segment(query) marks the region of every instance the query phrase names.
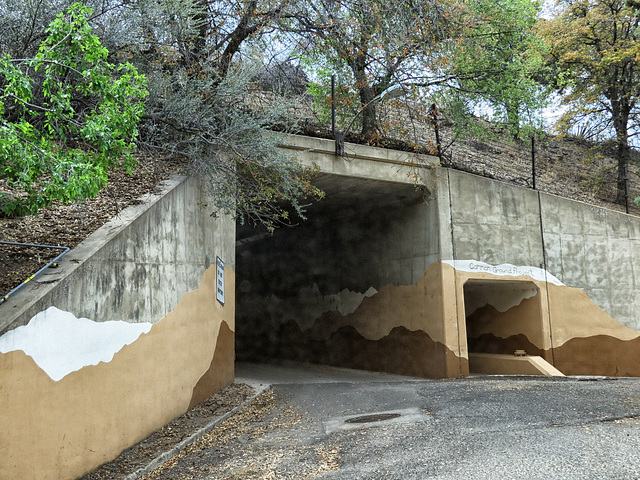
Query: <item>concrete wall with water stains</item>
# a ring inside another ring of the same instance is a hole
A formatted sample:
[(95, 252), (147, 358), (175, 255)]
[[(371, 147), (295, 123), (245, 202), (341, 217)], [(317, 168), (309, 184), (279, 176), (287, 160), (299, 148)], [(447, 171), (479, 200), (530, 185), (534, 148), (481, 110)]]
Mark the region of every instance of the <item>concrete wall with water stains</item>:
[(129, 207), (63, 257), (57, 269), (51, 269), (35, 279), (5, 302), (0, 309), (0, 334), (27, 322), (34, 315), (52, 305), (61, 304), (77, 315), (98, 321), (119, 320), (154, 323), (171, 311), (186, 292), (196, 289), (206, 268), (216, 264), (216, 256), (221, 256), (226, 265), (233, 267), (235, 225), (230, 218), (218, 221), (210, 216), (211, 212), (201, 206), (207, 203), (207, 198), (198, 179), (178, 177), (166, 182), (163, 191), (150, 196), (140, 205)]
[(445, 334), (439, 313), (442, 293), (437, 269), (432, 272), (427, 270), (438, 258), (437, 203), (432, 199), (426, 199), (410, 185), (408, 198), (396, 204), (376, 204), (372, 201), (335, 206), (331, 214), (314, 216), (294, 229), (283, 229), (252, 243), (240, 243), (237, 251), (238, 273), (238, 358), (257, 361), (272, 358), (314, 362), (356, 368), (435, 377), (447, 376), (445, 358), (451, 355), (445, 343)]
[(284, 228), (266, 236), (245, 227), (238, 227), (238, 279), (237, 358), (258, 361), (274, 358), (303, 361), (429, 377), (456, 376), (459, 370), (451, 329), (443, 323), (443, 285), (438, 262), (441, 256), (440, 197), (443, 193), (435, 190), (434, 158), (368, 147), (348, 145), (346, 158), (334, 156), (332, 141), (291, 137), (287, 148), (298, 152), (303, 162), (318, 164), (322, 171), (315, 183), (326, 192), (326, 198), (309, 208), (308, 219), (294, 228)]
[[(542, 356), (565, 374), (612, 375), (640, 376), (640, 356), (638, 302), (636, 275), (640, 267), (640, 218), (457, 171), (448, 171), (441, 177), (442, 187), (450, 191), (449, 212), (453, 255), (450, 264), (455, 271), (453, 288), (459, 298), (467, 297), (464, 302), (455, 301), (462, 351), (469, 350), (497, 353), (512, 353), (517, 347)], [(523, 294), (520, 302), (507, 308), (499, 306), (509, 287)], [(482, 294), (482, 302), (469, 300), (479, 288), (504, 285), (498, 291)], [(527, 283), (537, 290), (534, 295), (525, 294)], [(511, 266), (516, 266), (520, 269), (510, 273)]]
[[(97, 232), (61, 260), (59, 268), (16, 294), (0, 308), (0, 315), (6, 330), (13, 330), (50, 306), (98, 322), (117, 320), (153, 323), (149, 331), (117, 352), (110, 361), (85, 366), (55, 381), (20, 349), (0, 355), (0, 443), (2, 451), (0, 478), (42, 479), (73, 479), (116, 457), (119, 453), (233, 381), (235, 313), (235, 224), (229, 216), (216, 219), (198, 205), (206, 202), (206, 195), (196, 178), (179, 178), (168, 183), (164, 192), (125, 212)], [(223, 285), (225, 295), (224, 304), (217, 300), (216, 292)], [(224, 269), (216, 267), (216, 257), (224, 261)], [(53, 335), (50, 342), (62, 341)]]

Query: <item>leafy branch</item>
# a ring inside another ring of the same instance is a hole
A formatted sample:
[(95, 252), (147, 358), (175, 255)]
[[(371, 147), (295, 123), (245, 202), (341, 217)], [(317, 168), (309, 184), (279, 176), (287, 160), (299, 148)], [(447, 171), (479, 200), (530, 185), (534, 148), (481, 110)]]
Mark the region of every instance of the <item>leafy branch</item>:
[(69, 202), (95, 196), (106, 183), (107, 169), (121, 167), (129, 169), (136, 163), (132, 155), (138, 133), (138, 124), (144, 112), (143, 101), (147, 94), (145, 78), (130, 64), (115, 65), (108, 62), (108, 52), (89, 26), (87, 19), (93, 10), (77, 2), (52, 22), (34, 58), (13, 59), (7, 53), (0, 61), (0, 182), (7, 187), (0, 195), (0, 210), (7, 215), (35, 214), (55, 200)]

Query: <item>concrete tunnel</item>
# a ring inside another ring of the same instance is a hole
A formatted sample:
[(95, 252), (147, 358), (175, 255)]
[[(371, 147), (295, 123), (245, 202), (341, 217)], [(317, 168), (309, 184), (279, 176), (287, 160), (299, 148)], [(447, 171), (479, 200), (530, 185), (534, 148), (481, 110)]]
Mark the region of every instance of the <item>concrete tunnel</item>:
[(489, 355), (496, 356), (520, 354), (538, 356), (548, 362), (552, 361), (551, 352), (538, 347), (545, 343), (545, 335), (549, 334), (545, 328), (545, 318), (539, 287), (533, 282), (521, 281), (469, 280), (464, 284), (464, 300), (465, 324), (470, 373), (484, 373), (483, 359)]
[[(327, 195), (306, 208), (307, 220), (296, 221), (295, 227), (280, 227), (272, 234), (261, 228), (237, 224), (236, 261), (236, 359), (243, 361), (289, 360), (433, 378), (467, 376), (475, 370), (483, 373), (521, 373), (518, 367), (512, 372), (503, 359), (489, 372), (477, 358), (513, 354), (516, 349), (549, 361), (547, 316), (543, 315), (538, 285), (527, 280), (496, 281), (480, 278), (463, 279), (449, 264), (451, 252), (443, 252), (443, 245), (451, 242), (447, 194), (419, 186), (402, 177), (392, 181), (322, 172), (314, 181)], [(508, 337), (500, 328), (500, 321), (509, 319)]]
[[(383, 371), (431, 376), (429, 371), (415, 365), (424, 356), (410, 353), (423, 348), (417, 335), (405, 329), (371, 335), (370, 331), (382, 327), (374, 324), (392, 324), (398, 313), (394, 304), (383, 305), (367, 316), (368, 328), (361, 328), (350, 320), (356, 310), (367, 308), (366, 302), (383, 289), (416, 284), (430, 264), (438, 260), (437, 213), (426, 188), (408, 184), (325, 174), (320, 174), (314, 183), (326, 193), (325, 198), (307, 208), (306, 219), (293, 228), (283, 227), (270, 234), (261, 229), (237, 225), (237, 272), (236, 355), (239, 360), (263, 361), (267, 359), (290, 360)], [(392, 294), (402, 307), (410, 310), (415, 302), (401, 297), (407, 294), (399, 291)]]

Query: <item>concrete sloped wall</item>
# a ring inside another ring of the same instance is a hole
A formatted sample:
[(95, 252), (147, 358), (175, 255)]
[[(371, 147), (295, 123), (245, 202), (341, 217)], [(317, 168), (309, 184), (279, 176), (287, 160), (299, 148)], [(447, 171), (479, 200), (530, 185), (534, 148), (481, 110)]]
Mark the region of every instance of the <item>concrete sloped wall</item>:
[[(102, 228), (62, 259), (59, 268), (11, 297), (0, 309), (0, 322), (12, 335), (33, 316), (53, 306), (78, 318), (85, 317), (106, 326), (113, 320), (151, 323), (149, 330), (114, 354), (112, 360), (87, 365), (55, 381), (33, 359), (20, 350), (0, 354), (0, 441), (3, 453), (0, 462), (0, 478), (41, 479), (73, 479), (99, 466), (233, 380), (235, 313), (235, 224), (229, 216), (215, 219), (197, 205), (208, 202), (197, 178), (178, 178), (168, 182), (163, 193), (150, 198), (143, 204), (127, 210)], [(224, 286), (224, 304), (215, 299), (219, 286)], [(65, 340), (53, 334), (45, 342), (64, 344)], [(224, 262), (224, 268), (216, 266), (217, 257)]]

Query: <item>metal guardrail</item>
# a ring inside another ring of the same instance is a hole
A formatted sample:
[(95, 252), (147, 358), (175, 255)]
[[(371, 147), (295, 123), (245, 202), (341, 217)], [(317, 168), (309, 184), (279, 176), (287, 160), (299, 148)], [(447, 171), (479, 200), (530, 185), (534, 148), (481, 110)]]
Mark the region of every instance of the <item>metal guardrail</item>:
[(49, 248), (63, 250), (63, 252), (61, 253), (39, 270), (24, 281), (19, 285), (0, 298), (0, 304), (2, 304), (8, 300), (9, 296), (14, 293), (36, 277), (45, 270), (54, 264), (63, 256), (70, 251), (70, 247), (65, 247), (45, 245), (21, 243), (14, 242), (0, 241), (0, 244), (19, 246), (27, 247), (44, 248)]

